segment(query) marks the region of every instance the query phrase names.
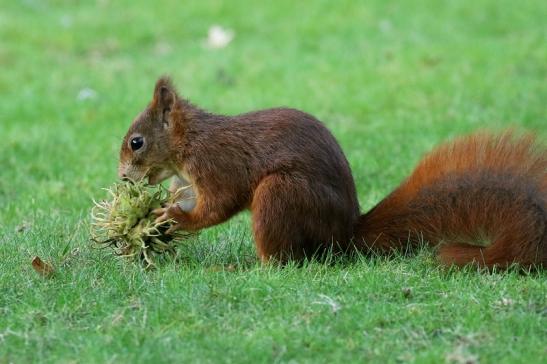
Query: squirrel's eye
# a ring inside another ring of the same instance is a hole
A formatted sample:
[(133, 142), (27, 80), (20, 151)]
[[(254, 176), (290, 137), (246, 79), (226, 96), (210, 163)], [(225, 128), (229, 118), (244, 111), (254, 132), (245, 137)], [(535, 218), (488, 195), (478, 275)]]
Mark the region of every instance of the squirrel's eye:
[(144, 142), (144, 141), (143, 137), (139, 136), (137, 137), (133, 137), (135, 138), (131, 139), (130, 144), (132, 150), (135, 151), (139, 149), (143, 146)]

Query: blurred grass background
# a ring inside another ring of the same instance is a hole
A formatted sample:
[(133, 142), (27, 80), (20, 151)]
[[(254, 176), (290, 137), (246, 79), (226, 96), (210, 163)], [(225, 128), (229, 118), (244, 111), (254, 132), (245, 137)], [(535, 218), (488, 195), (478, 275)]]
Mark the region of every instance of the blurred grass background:
[[(145, 274), (136, 267), (124, 267), (107, 253), (88, 250), (87, 223), (92, 199), (104, 196), (100, 188), (115, 182), (118, 146), (131, 120), (150, 100), (154, 82), (162, 74), (171, 75), (183, 95), (209, 111), (232, 114), (274, 106), (291, 106), (314, 114), (332, 130), (350, 160), (364, 211), (394, 189), (426, 150), (451, 137), (483, 128), (530, 130), (545, 141), (547, 84), (547, 3), (543, 1), (335, 1), (277, 1), (268, 3), (244, 1), (0, 1), (0, 248), (0, 361), (165, 361), (181, 359), (201, 361), (333, 361), (342, 360), (434, 362), (469, 359), (491, 362), (539, 361), (545, 356), (547, 291), (544, 272), (529, 277), (511, 273), (489, 276), (467, 271), (444, 274), (427, 254), (409, 261), (366, 260), (329, 267), (313, 264), (307, 268), (267, 269), (257, 265), (245, 213), (220, 227), (207, 230), (185, 253), (189, 265), (171, 265), (160, 272)], [(56, 280), (44, 282), (30, 270), (29, 259), (36, 253), (63, 267)], [(206, 47), (207, 34), (213, 24), (232, 30), (236, 37), (223, 49)], [(339, 300), (347, 311), (336, 316), (312, 302), (326, 302), (324, 296)], [(410, 303), (399, 292), (406, 285), (418, 285), (425, 295)], [(143, 308), (156, 315), (142, 322)], [(63, 266), (67, 253), (76, 263)], [(225, 266), (243, 267), (227, 273)], [(301, 317), (296, 325), (287, 316)]]

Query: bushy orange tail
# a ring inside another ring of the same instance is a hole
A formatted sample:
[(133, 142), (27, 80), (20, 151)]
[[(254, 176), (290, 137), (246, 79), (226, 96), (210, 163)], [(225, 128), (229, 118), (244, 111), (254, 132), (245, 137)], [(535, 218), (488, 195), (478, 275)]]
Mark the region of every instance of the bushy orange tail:
[(437, 148), (424, 158), (409, 177), (393, 192), (370, 211), (361, 217), (355, 231), (356, 243), (361, 244), (363, 248), (381, 252), (412, 247), (422, 240), (438, 248), (439, 259), (446, 264), (464, 265), (470, 263), (488, 267), (498, 266), (504, 267), (516, 262), (524, 266), (536, 265), (547, 266), (547, 150), (530, 135), (516, 137), (511, 131), (500, 135), (477, 134), (461, 138)]

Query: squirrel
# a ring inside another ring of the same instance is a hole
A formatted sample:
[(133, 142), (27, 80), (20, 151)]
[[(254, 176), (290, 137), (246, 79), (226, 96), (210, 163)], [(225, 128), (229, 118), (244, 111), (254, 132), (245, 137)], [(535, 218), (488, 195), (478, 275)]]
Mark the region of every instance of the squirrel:
[(325, 252), (344, 253), (354, 249), (366, 252), (390, 253), (395, 250), (405, 250), (426, 242), (435, 248), (441, 263), (460, 266), (474, 264), (483, 267), (507, 267), (512, 264), (543, 267), (547, 265), (547, 149), (530, 134), (518, 135), (510, 131), (499, 134), (478, 133), (441, 145), (425, 156), (412, 173), (401, 185), (369, 211), (361, 215), (354, 181), (349, 164), (336, 139), (320, 121), (305, 112), (287, 108), (275, 108), (228, 116), (210, 113), (180, 97), (169, 78), (163, 77), (156, 82), (151, 103), (133, 121), (122, 143), (118, 172), (121, 179), (138, 180), (146, 178), (151, 185), (172, 177), (171, 192), (187, 185), (183, 201), (155, 210), (157, 221), (176, 220), (175, 229), (194, 231), (222, 223), (242, 210), (250, 209), (252, 218), (252, 230), (258, 255), (263, 262), (299, 260)]

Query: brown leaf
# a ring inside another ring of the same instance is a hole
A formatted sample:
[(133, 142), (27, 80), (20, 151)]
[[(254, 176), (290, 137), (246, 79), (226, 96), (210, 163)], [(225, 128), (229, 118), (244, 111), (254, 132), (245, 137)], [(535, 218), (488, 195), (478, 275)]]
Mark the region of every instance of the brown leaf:
[(47, 278), (51, 277), (54, 273), (54, 269), (52, 265), (43, 261), (42, 261), (40, 257), (37, 256), (33, 258), (32, 262), (32, 266), (36, 272), (42, 276)]

